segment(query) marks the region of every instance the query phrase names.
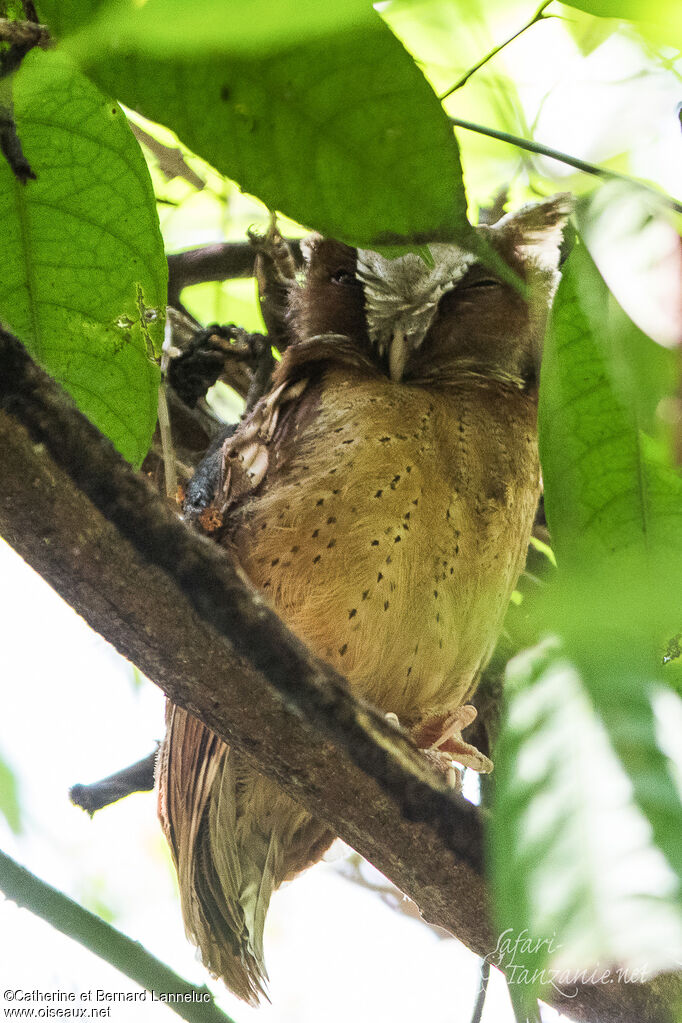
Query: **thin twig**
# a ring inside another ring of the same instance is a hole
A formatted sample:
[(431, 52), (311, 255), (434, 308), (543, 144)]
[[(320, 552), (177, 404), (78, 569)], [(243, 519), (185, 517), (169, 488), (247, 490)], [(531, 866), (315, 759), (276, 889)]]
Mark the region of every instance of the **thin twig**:
[(76, 784), (70, 789), (69, 796), (73, 804), (83, 809), (91, 815), (98, 810), (134, 793), (153, 790), (154, 784), (154, 775), (157, 752), (155, 749), (151, 754), (139, 761), (105, 778), (90, 784)]
[[(234, 1023), (231, 1019), (214, 1004), (213, 995), (205, 986), (197, 987), (177, 975), (140, 945), (73, 901), (63, 893), (44, 882), (0, 851), (0, 890), (20, 907), (27, 909), (113, 966), (147, 991), (152, 992), (171, 1009), (190, 1023)], [(169, 994), (177, 999), (168, 999)]]
[(481, 1023), (489, 983), (490, 971), (490, 961), (486, 958), (482, 958), (480, 964), (480, 985), (476, 1000), (472, 1012), (471, 1023)]
[(658, 200), (664, 203), (677, 212), (682, 213), (682, 202), (666, 194), (662, 193), (636, 178), (598, 166), (571, 156), (542, 144), (472, 122), (454, 117), (449, 117), (450, 123), (454, 126), (475, 132), (515, 146), (521, 149), (562, 162), (583, 172), (606, 179), (617, 179), (647, 191), (656, 196)]
[(465, 72), (458, 81), (439, 97), (442, 102), (460, 88), (465, 85), (469, 78), (494, 57), (503, 49), (517, 38), (528, 29), (541, 20), (546, 20), (543, 14), (544, 10), (549, 6), (552, 0), (545, 0), (537, 10), (531, 19), (512, 35), (503, 42), (494, 48), (475, 65)]

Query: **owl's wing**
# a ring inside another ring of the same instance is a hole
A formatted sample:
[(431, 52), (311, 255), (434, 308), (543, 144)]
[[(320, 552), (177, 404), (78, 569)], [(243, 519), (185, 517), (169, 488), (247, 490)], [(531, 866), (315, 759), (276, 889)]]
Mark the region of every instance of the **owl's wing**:
[(257, 404), (223, 445), (217, 493), (214, 503), (221, 520), (233, 505), (258, 488), (271, 470), (284, 464), (299, 429), (316, 413), (320, 391), (320, 378), (325, 365), (332, 363), (361, 368), (375, 376), (377, 368), (351, 339), (343, 335), (325, 334), (298, 342), (287, 349), (273, 377), (272, 388)]

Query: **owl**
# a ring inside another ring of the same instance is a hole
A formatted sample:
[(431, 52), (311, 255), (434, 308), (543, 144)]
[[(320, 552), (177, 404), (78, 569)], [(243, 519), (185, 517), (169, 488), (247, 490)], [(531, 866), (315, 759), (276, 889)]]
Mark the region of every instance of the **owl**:
[[(478, 227), (471, 249), (443, 243), (395, 259), (316, 236), (304, 243), (305, 279), (289, 295), (291, 343), (275, 371), (271, 388), (223, 445), (215, 506), (223, 524), (220, 541), (295, 634), (346, 677), (352, 691), (384, 712), (435, 758), (485, 771), (493, 765), (460, 735), (475, 713), (468, 703), (497, 640), (508, 602), (523, 566), (540, 490), (536, 426), (539, 362), (547, 316), (556, 283), (562, 229), (570, 210), (569, 196), (561, 195), (506, 216), (493, 227)], [(256, 1004), (266, 987), (262, 932), (272, 891), (322, 857), (335, 835), (187, 712), (169, 704), (166, 735), (158, 762), (159, 813), (177, 868), (185, 927), (208, 969), (245, 1001)]]

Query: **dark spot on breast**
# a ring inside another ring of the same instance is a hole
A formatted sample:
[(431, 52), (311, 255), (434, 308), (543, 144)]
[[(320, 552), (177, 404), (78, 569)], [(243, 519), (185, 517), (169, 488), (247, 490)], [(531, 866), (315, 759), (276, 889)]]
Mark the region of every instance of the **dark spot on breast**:
[(409, 465), (407, 466), (406, 467), (406, 472), (409, 473), (412, 471), (412, 467), (413, 466)]
[(298, 553), (299, 550), (299, 546), (298, 545), (294, 545), (291, 549), (291, 553), (293, 554)]
[(401, 477), (400, 475), (396, 475), (391, 482), (390, 487), (391, 485), (391, 489), (395, 490), (398, 482), (400, 481)]
[(387, 599), (384, 603), (384, 609), (385, 611), (388, 610), (389, 606), (389, 602)]
[(317, 564), (321, 559), (321, 555), (316, 555), (313, 559), (313, 564)]
[(352, 438), (343, 441), (342, 444), (347, 445), (354, 443), (354, 438)]
[(348, 648), (347, 644), (344, 643), (340, 649), (339, 648), (339, 653), (342, 657), (346, 652)]
[(381, 443), (385, 443), (390, 442), (391, 438), (388, 436), (384, 436), (379, 438), (379, 442)]
[(388, 555), (385, 562), (387, 564), (391, 564), (392, 560), (392, 556), (390, 555)]
[(379, 489), (375, 494), (375, 498), (381, 498), (383, 493), (383, 490)]
[(315, 529), (311, 535), (312, 538), (317, 538), (319, 534), (319, 529)]
[(394, 543), (398, 543), (400, 542), (402, 538), (400, 534), (397, 534), (394, 539)]
[(438, 599), (439, 594), (437, 589), (433, 591), (434, 593), (434, 598)]
[(324, 498), (321, 498), (317, 500), (316, 505), (318, 506), (322, 506), (324, 503)]
[(328, 550), (329, 549), (333, 548), (336, 544), (336, 539), (332, 538), (327, 545)]
[(383, 578), (383, 573), (381, 572), (379, 572), (377, 576), (377, 582), (380, 582)]
[(375, 539), (371, 541), (371, 546), (378, 546), (379, 544), (379, 540), (377, 539)]
[(412, 671), (412, 666), (409, 666), (407, 670), (407, 677), (409, 677)]
[(349, 615), (349, 619), (351, 619), (356, 616), (357, 612), (357, 608), (356, 610), (355, 608), (350, 610)]
[(327, 524), (333, 524), (337, 522), (336, 517), (332, 516), (330, 516), (327, 520)]
[(368, 598), (370, 590), (369, 592), (368, 588), (367, 590), (363, 591), (362, 598), (362, 600), (366, 600)]
[(271, 562), (271, 564), (273, 567), (277, 565), (278, 564), (280, 559), (278, 558), (274, 558)]

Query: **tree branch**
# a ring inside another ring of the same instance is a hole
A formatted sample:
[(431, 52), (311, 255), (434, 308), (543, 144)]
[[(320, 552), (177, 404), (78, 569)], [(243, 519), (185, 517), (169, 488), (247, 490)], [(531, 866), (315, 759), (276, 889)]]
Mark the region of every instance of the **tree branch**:
[[(0, 330), (0, 450), (3, 454), (3, 486), (0, 495), (0, 533), (98, 631), (161, 687), (170, 699), (187, 708), (361, 853), (418, 904), (427, 920), (447, 928), (481, 956), (490, 955), (497, 944), (487, 918), (480, 817), (475, 807), (444, 789), (409, 742), (369, 707), (353, 698), (340, 675), (312, 656), (232, 567), (223, 549), (190, 531), (142, 478), (135, 474), (47, 376), (33, 365), (15, 339)], [(677, 974), (642, 985), (618, 984), (579, 988), (574, 999), (557, 999), (578, 1020), (600, 1019), (601, 1023), (669, 1023), (672, 1002), (681, 989)]]
[[(0, 890), (20, 907), (27, 909), (116, 968), (148, 991), (152, 992), (170, 1008), (189, 1023), (235, 1023), (215, 1005), (212, 994), (206, 986), (198, 987), (181, 978), (139, 944), (31, 873), (0, 851)], [(177, 1001), (167, 999), (168, 994), (177, 996)]]
[[(180, 293), (182, 289), (199, 283), (254, 276), (257, 251), (250, 242), (226, 242), (168, 255), (169, 280), (168, 285), (168, 303), (173, 306), (178, 306)], [(297, 264), (301, 265), (302, 259), (299, 241), (287, 240)]]

